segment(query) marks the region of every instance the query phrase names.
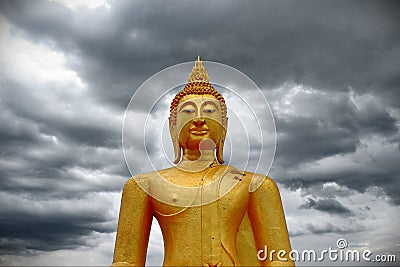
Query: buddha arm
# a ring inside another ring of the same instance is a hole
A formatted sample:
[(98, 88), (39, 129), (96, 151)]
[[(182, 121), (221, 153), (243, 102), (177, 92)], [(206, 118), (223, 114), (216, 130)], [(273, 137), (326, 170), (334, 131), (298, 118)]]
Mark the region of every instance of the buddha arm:
[(127, 266), (138, 265), (142, 266), (145, 264), (148, 242), (152, 219), (152, 211), (150, 199), (146, 193), (139, 186), (133, 178), (130, 178), (126, 183), (123, 190), (120, 210), (116, 240), (114, 252), (113, 266)]
[[(264, 257), (268, 253), (266, 261), (261, 261), (261, 265), (266, 266), (294, 266), (294, 262), (289, 259), (289, 255), (291, 248), (283, 210), (279, 191), (274, 181), (267, 176), (262, 183), (254, 192), (250, 193), (249, 206), (248, 208), (249, 216), (253, 230), (257, 251), (264, 250), (264, 252), (260, 256)], [(288, 259), (287, 261), (282, 261), (278, 260), (278, 256)], [(282, 255), (278, 255), (280, 250), (284, 250), (286, 254)], [(272, 250), (276, 250), (273, 254), (273, 261), (270, 260)], [(267, 252), (265, 249), (267, 245)]]

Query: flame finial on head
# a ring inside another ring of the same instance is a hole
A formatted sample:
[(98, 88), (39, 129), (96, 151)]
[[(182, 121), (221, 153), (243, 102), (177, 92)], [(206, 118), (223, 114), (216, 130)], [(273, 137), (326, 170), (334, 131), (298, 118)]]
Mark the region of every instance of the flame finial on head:
[(201, 60), (199, 54), (196, 63), (195, 61), (195, 65), (192, 69), (192, 71), (190, 75), (189, 76), (188, 81), (189, 83), (194, 82), (204, 82), (209, 83), (209, 77)]

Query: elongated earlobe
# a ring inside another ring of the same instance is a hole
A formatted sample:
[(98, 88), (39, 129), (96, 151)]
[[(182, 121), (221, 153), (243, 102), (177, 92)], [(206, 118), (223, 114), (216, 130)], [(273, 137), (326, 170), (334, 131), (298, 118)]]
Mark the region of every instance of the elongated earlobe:
[(223, 157), (223, 145), (224, 141), (222, 140), (221, 139), (216, 149), (216, 153), (217, 161), (221, 164), (225, 163), (224, 162)]
[(174, 164), (178, 164), (180, 162), (181, 156), (181, 148), (179, 144), (179, 142), (176, 138), (174, 141), (173, 139), (174, 155), (175, 155)]
[(173, 145), (174, 151), (174, 164), (178, 164), (180, 162), (181, 156), (181, 148), (177, 134), (175, 130), (175, 126), (173, 122), (171, 117), (169, 117), (169, 125), (170, 133)]
[(226, 136), (226, 128), (223, 129), (225, 129), (222, 136), (217, 145), (216, 149), (216, 153), (217, 161), (221, 164), (223, 164), (224, 163), (223, 156), (224, 141)]

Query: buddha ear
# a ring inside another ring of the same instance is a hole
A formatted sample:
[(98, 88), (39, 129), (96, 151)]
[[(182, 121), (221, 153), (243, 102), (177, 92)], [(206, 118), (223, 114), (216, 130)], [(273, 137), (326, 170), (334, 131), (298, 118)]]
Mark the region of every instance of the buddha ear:
[(172, 118), (170, 116), (169, 119), (169, 128), (172, 141), (174, 150), (174, 164), (178, 164), (181, 158), (181, 148), (179, 143), (179, 139), (176, 130), (176, 126), (174, 123)]
[(228, 118), (226, 118), (224, 123), (223, 128), (224, 129), (221, 137), (216, 147), (216, 154), (217, 160), (220, 164), (224, 164), (223, 155), (224, 141), (226, 137), (227, 129), (227, 122)]
[(225, 120), (223, 122), (223, 126), (225, 130), (225, 134), (226, 134), (228, 121), (228, 117), (225, 117)]

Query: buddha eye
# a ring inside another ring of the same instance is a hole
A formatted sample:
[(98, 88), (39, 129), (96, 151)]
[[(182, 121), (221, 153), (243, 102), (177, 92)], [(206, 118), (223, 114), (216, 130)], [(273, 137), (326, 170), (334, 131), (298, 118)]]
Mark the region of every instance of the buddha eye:
[(196, 111), (189, 109), (183, 109), (182, 112), (189, 114), (193, 113)]
[(215, 112), (215, 109), (204, 109), (203, 112), (206, 113), (211, 113)]

